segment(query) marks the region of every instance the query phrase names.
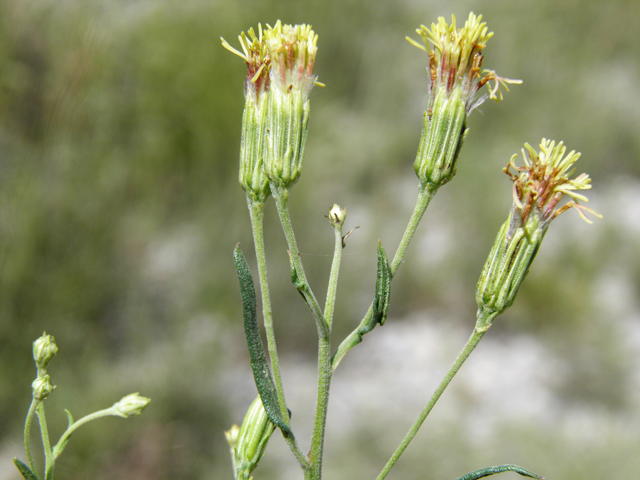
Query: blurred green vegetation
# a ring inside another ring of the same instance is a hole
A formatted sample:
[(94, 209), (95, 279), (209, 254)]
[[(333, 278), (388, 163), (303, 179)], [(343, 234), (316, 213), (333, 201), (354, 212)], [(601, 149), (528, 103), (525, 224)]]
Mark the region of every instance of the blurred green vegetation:
[[(593, 420), (605, 439), (585, 452), (570, 432), (560, 430), (562, 409), (541, 429), (526, 420), (501, 426), (497, 441), (479, 447), (461, 423), (438, 423), (411, 448), (391, 478), (451, 478), (492, 463), (520, 463), (551, 478), (630, 478), (639, 467), (640, 434), (631, 435), (618, 424), (639, 425), (638, 347), (627, 342), (640, 327), (640, 214), (640, 48), (637, 41), (640, 3), (631, 1), (459, 1), (451, 2), (186, 0), (87, 1), (1, 0), (0, 5), (0, 457), (0, 479), (18, 479), (9, 459), (23, 456), (21, 431), (34, 374), (30, 343), (44, 331), (55, 336), (61, 351), (49, 369), (57, 389), (46, 404), (54, 438), (64, 429), (64, 407), (78, 418), (137, 390), (153, 400), (142, 416), (128, 421), (104, 420), (77, 431), (56, 468), (57, 478), (134, 479), (231, 478), (228, 450), (221, 431), (238, 421), (254, 396), (240, 323), (240, 301), (230, 254), (238, 241), (251, 258), (251, 237), (244, 195), (236, 179), (245, 65), (219, 45), (221, 36), (234, 45), (238, 33), (261, 22), (311, 23), (320, 37), (316, 72), (327, 87), (315, 89), (304, 173), (292, 193), (292, 215), (310, 281), (321, 299), (331, 263), (332, 233), (323, 217), (334, 202), (349, 209), (348, 225), (360, 225), (345, 250), (334, 331), (339, 340), (355, 326), (370, 303), (374, 282), (376, 239), (393, 252), (413, 206), (417, 181), (412, 168), (426, 96), (426, 56), (403, 40), (419, 25), (453, 13), (462, 21), (470, 10), (482, 14), (496, 37), (489, 42), (484, 65), (507, 77), (524, 79), (499, 106), (489, 102), (473, 113), (456, 180), (442, 189), (434, 201), (394, 283), (388, 323), (370, 335), (381, 335), (417, 312), (470, 329), (475, 311), (474, 286), (491, 243), (510, 206), (510, 185), (500, 170), (525, 141), (536, 145), (546, 135), (584, 153), (578, 167), (593, 176), (592, 206), (606, 217), (587, 228), (570, 212), (555, 223), (516, 304), (490, 332), (503, 344), (521, 334), (531, 334), (564, 363), (563, 380), (550, 385), (564, 409), (588, 406), (603, 414)], [(310, 362), (315, 356), (315, 328), (289, 279), (286, 246), (271, 208), (265, 235), (281, 356)], [(375, 476), (408, 426), (395, 421), (387, 416), (327, 439), (327, 477)], [(296, 478), (294, 461), (284, 453), (285, 467), (267, 455), (255, 478)], [(284, 445), (274, 436), (275, 459)], [(457, 405), (473, 410), (473, 399)]]

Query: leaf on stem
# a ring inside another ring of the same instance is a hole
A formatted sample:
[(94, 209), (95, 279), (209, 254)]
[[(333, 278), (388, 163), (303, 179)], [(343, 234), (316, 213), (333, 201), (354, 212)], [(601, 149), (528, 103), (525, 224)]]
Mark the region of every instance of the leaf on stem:
[(31, 471), (29, 467), (22, 462), (16, 458), (14, 458), (14, 463), (19, 471), (21, 473), (25, 480), (38, 480), (38, 477)]
[(244, 326), (250, 360), (256, 386), (269, 419), (287, 435), (291, 435), (291, 430), (283, 418), (279, 408), (277, 394), (275, 386), (266, 357), (258, 326), (255, 289), (250, 270), (238, 243), (234, 251), (234, 260), (240, 285), (243, 306)]
[(373, 315), (374, 325), (378, 322), (381, 326), (385, 323), (389, 306), (391, 278), (392, 278), (386, 252), (385, 252), (379, 240), (377, 253), (378, 257), (378, 263), (375, 295), (373, 305)]
[(458, 478), (457, 480), (473, 480), (505, 472), (514, 472), (526, 477), (533, 478), (538, 480), (542, 480), (545, 478), (521, 467), (514, 465), (502, 465), (498, 466), (489, 467), (472, 472)]

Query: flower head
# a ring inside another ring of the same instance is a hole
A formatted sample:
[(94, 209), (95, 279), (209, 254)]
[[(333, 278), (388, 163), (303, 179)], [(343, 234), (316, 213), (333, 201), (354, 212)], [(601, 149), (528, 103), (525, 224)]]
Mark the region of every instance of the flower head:
[[(517, 155), (513, 156), (509, 164), (504, 170), (514, 182), (513, 191), (513, 205), (508, 218), (500, 229), (476, 287), (476, 299), (478, 306), (478, 320), (476, 328), (487, 330), (490, 326), (494, 318), (511, 306), (528, 271), (539, 249), (551, 221), (565, 211), (574, 207), (585, 221), (592, 223), (585, 215), (586, 210), (599, 218), (601, 216), (577, 202), (588, 200), (576, 191), (591, 188), (589, 176), (584, 173), (573, 179), (570, 178), (575, 170), (573, 166), (580, 155), (573, 150), (565, 156), (566, 149), (561, 141), (556, 145), (553, 141), (542, 139), (539, 153), (526, 143), (523, 150), (524, 166), (518, 168), (514, 161)], [(566, 193), (573, 199), (563, 206), (558, 207), (558, 203)], [(511, 167), (515, 168), (515, 174), (510, 171)]]
[[(531, 214), (536, 215), (545, 226), (557, 216), (571, 208), (575, 208), (581, 217), (588, 223), (593, 223), (586, 217), (585, 212), (591, 212), (594, 216), (602, 218), (599, 214), (579, 203), (589, 201), (586, 197), (577, 191), (591, 189), (591, 179), (585, 172), (574, 178), (570, 178), (576, 170), (572, 167), (581, 155), (572, 150), (565, 156), (566, 148), (562, 142), (557, 143), (543, 138), (540, 144), (540, 153), (536, 151), (531, 145), (525, 144), (522, 150), (524, 165), (519, 167), (514, 163), (518, 155), (513, 155), (508, 165), (503, 169), (513, 182), (513, 192), (514, 208), (518, 212), (522, 222), (526, 223)], [(571, 197), (571, 201), (561, 207), (557, 206), (565, 194)], [(512, 167), (516, 172), (511, 172)]]
[(317, 51), (317, 36), (310, 25), (303, 24), (299, 25), (284, 25), (278, 20), (273, 27), (269, 26), (265, 33), (265, 41), (271, 63), (271, 78), (273, 86), (284, 91), (295, 89), (308, 95), (313, 85), (318, 83), (313, 72), (313, 68)]
[(416, 31), (422, 38), (424, 46), (409, 37), (406, 39), (413, 45), (429, 53), (430, 95), (430, 108), (433, 104), (438, 91), (443, 90), (450, 93), (455, 89), (460, 89), (466, 106), (467, 114), (486, 99), (486, 95), (476, 100), (476, 95), (480, 88), (493, 80), (494, 84), (487, 95), (497, 101), (502, 99), (501, 84), (508, 91), (508, 83), (521, 83), (521, 80), (513, 80), (501, 77), (491, 70), (481, 70), (483, 59), (482, 51), (493, 34), (487, 30), (486, 23), (481, 22), (482, 17), (470, 13), (468, 19), (462, 28), (456, 29), (456, 20), (453, 14), (451, 24), (447, 23), (444, 17), (439, 17), (437, 24), (432, 23), (430, 28), (422, 24)]
[(268, 54), (271, 60), (269, 105), (268, 109), (269, 121), (269, 131), (266, 138), (268, 147), (264, 167), (265, 173), (273, 187), (288, 189), (297, 181), (300, 175), (307, 135), (310, 109), (309, 93), (314, 84), (322, 85), (317, 82), (313, 70), (317, 48), (317, 36), (309, 25), (283, 25), (279, 20), (274, 27), (269, 26), (265, 33), (265, 38)]
[(246, 33), (242, 31), (238, 38), (243, 51), (241, 52), (234, 48), (221, 37), (223, 47), (242, 58), (247, 65), (247, 75), (245, 85), (245, 95), (251, 95), (257, 100), (264, 92), (268, 90), (269, 84), (270, 58), (268, 54), (266, 45), (263, 39), (263, 33), (261, 25), (259, 24), (257, 37), (252, 27)]
[(309, 94), (314, 84), (323, 85), (317, 81), (313, 71), (317, 49), (317, 36), (309, 25), (286, 25), (278, 21), (272, 28), (269, 24), (264, 31), (259, 24), (257, 36), (253, 29), (239, 35), (242, 52), (232, 47), (221, 38), (224, 47), (244, 60), (247, 65), (247, 75), (245, 85), (245, 108), (243, 116), (243, 130), (241, 144), (239, 181), (251, 200), (264, 203), (271, 192), (269, 181), (288, 189), (298, 179), (306, 140), (309, 115)]

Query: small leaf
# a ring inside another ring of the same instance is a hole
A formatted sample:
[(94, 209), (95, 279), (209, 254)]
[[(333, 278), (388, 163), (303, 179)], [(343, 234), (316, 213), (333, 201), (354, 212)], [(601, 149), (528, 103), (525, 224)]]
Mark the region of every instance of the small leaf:
[(391, 274), (387, 256), (379, 240), (378, 245), (378, 263), (375, 295), (373, 305), (373, 313), (374, 325), (378, 322), (381, 326), (385, 323), (389, 306), (391, 278)]
[(291, 269), (291, 281), (293, 285), (297, 288), (299, 292), (306, 301), (304, 293), (305, 293), (305, 289), (306, 285), (299, 277), (296, 269), (294, 265), (292, 255), (290, 251), (288, 251), (290, 261)]
[(31, 471), (29, 467), (22, 462), (16, 458), (14, 458), (14, 463), (19, 471), (21, 473), (25, 480), (38, 480), (38, 477)]
[(69, 410), (65, 409), (64, 410), (68, 418), (68, 428), (72, 426), (74, 422), (72, 415)]
[(234, 251), (234, 259), (240, 285), (243, 308), (245, 334), (250, 357), (250, 361), (256, 386), (269, 419), (286, 434), (291, 434), (290, 428), (283, 419), (279, 408), (276, 389), (266, 357), (259, 331), (257, 316), (256, 295), (251, 273), (244, 256), (238, 244)]
[(517, 473), (523, 476), (539, 480), (543, 480), (544, 477), (540, 476), (521, 467), (514, 465), (503, 465), (497, 466), (489, 467), (472, 472), (458, 478), (457, 480), (473, 480), (509, 471)]

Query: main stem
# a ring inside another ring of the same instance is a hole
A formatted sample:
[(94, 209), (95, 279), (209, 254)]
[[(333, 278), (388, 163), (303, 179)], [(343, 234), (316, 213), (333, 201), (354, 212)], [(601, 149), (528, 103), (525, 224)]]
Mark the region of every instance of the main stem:
[(54, 459), (52, 453), (49, 437), (44, 407), (44, 403), (39, 402), (37, 406), (36, 411), (39, 421), (45, 457), (45, 480), (51, 480), (53, 476)]
[[(406, 251), (413, 237), (421, 219), (439, 187), (429, 183), (425, 183), (420, 185), (418, 196), (414, 210), (390, 266), (391, 275), (393, 277), (403, 260)], [(332, 359), (332, 369), (335, 371), (340, 362), (349, 350), (362, 341), (362, 336), (373, 328), (371, 325), (373, 310), (373, 304), (371, 304), (367, 312), (357, 328), (348, 335), (339, 346)]]
[(267, 275), (266, 257), (265, 253), (263, 223), (264, 215), (264, 204), (250, 200), (248, 196), (248, 204), (250, 212), (251, 221), (258, 268), (262, 302), (263, 318), (265, 329), (271, 366), (274, 376), (275, 384), (277, 392), (280, 411), (283, 419), (288, 423), (289, 416), (285, 399), (280, 370), (275, 337)]
[[(258, 268), (263, 311), (263, 316), (270, 360), (276, 388), (279, 406), (283, 420), (289, 425), (289, 415), (286, 403), (279, 364), (275, 336), (268, 283), (264, 238), (263, 222), (264, 216), (264, 204), (253, 201), (247, 197), (251, 221)], [(285, 435), (285, 439), (294, 455), (303, 469), (307, 471), (309, 467), (309, 461), (298, 445), (293, 435)]]
[(474, 331), (447, 374), (438, 387), (417, 420), (408, 432), (379, 475), (376, 480), (380, 480), (384, 479), (413, 439), (442, 394), (466, 360), (478, 344), (486, 332), (486, 329), (474, 328)]
[(324, 314), (324, 320), (329, 329), (326, 337), (320, 336), (318, 350), (318, 384), (315, 419), (310, 454), (312, 468), (304, 477), (310, 480), (320, 480), (322, 476), (322, 468), (323, 450), (328, 404), (331, 379), (333, 371), (331, 365), (331, 329), (337, 289), (338, 277), (342, 254), (342, 224), (334, 226), (335, 238), (334, 256), (331, 269)]

